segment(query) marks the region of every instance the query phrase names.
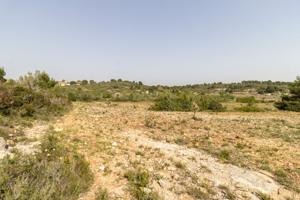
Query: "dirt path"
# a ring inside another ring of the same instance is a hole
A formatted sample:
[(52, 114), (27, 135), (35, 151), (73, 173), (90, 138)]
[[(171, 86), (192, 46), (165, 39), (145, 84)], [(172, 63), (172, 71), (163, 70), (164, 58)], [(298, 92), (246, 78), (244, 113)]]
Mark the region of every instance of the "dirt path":
[(128, 119), (124, 119), (123, 116), (110, 111), (110, 105), (100, 104), (96, 106), (90, 106), (90, 104), (75, 104), (74, 110), (64, 117), (56, 122), (54, 126), (58, 132), (63, 132), (66, 136), (66, 142), (84, 154), (90, 163), (93, 172), (95, 176), (95, 180), (93, 185), (88, 192), (81, 196), (79, 200), (94, 200), (97, 192), (99, 188), (106, 188), (111, 199), (133, 199), (128, 189), (128, 184), (123, 175), (127, 170), (141, 168), (146, 169), (151, 174), (151, 181), (148, 190), (157, 192), (162, 199), (170, 200), (209, 199), (260, 199), (265, 194), (275, 199), (286, 199), (286, 197), (298, 198), (274, 181), (270, 175), (244, 169), (233, 165), (220, 163), (219, 161), (206, 153), (195, 149), (182, 146), (161, 141), (157, 141), (149, 138), (141, 130), (131, 129), (126, 126)]

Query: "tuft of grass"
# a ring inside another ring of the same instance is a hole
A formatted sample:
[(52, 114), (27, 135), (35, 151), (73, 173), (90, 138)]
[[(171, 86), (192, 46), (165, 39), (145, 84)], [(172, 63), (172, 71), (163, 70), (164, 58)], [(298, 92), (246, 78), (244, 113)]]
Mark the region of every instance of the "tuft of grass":
[(186, 138), (179, 137), (181, 138), (176, 138), (174, 142), (179, 145), (185, 145), (189, 142), (188, 141), (184, 139)]
[(263, 112), (264, 110), (254, 105), (245, 105), (247, 106), (242, 106), (234, 109), (237, 111), (244, 112)]
[(230, 158), (230, 152), (227, 150), (222, 150), (218, 153), (218, 157), (222, 160), (229, 160)]
[(218, 187), (222, 190), (223, 190), (224, 193), (227, 199), (231, 200), (235, 200), (236, 198), (235, 194), (230, 191), (229, 188), (223, 185), (221, 185)]
[(148, 192), (145, 190), (148, 186), (150, 181), (150, 177), (148, 171), (147, 171), (143, 169), (139, 168), (135, 170), (130, 170), (125, 173), (124, 176), (129, 182), (129, 189), (131, 194), (138, 200), (158, 200), (160, 199), (157, 193), (153, 192), (154, 191)]
[(185, 169), (186, 168), (185, 164), (179, 161), (175, 162), (175, 167), (179, 169)]
[(196, 199), (203, 200), (209, 199), (209, 195), (201, 190), (201, 188), (195, 187), (190, 187), (188, 188), (187, 189), (187, 193), (191, 196)]
[(272, 200), (272, 198), (270, 196), (260, 192), (256, 194), (259, 199), (262, 200)]
[(13, 157), (6, 156), (0, 163), (0, 199), (3, 200), (18, 199), (22, 200), (29, 199), (43, 199), (47, 200), (68, 199), (70, 200), (77, 199), (80, 193), (84, 192), (92, 184), (93, 177), (88, 164), (83, 157), (74, 151), (70, 151), (58, 141), (60, 140), (52, 134), (51, 134), (45, 138), (41, 145), (41, 151), (36, 153), (36, 155), (23, 155), (17, 152)]
[(98, 191), (97, 191), (95, 200), (109, 200), (109, 196), (107, 190), (102, 188), (98, 188)]
[(145, 119), (145, 124), (144, 122), (145, 126), (145, 127), (150, 128), (155, 128), (156, 126), (156, 122), (154, 118), (154, 116), (146, 116)]

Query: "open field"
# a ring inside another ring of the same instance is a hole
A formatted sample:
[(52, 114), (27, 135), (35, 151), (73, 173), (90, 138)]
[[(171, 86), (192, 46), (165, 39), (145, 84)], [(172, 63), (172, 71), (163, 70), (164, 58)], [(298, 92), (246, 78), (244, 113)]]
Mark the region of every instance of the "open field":
[(18, 81), (4, 79), (0, 84), (0, 174), (0, 200), (21, 199), (36, 199), (55, 200), (59, 199), (102, 200), (112, 199), (137, 200), (188, 200), (197, 199), (230, 200), (235, 199), (266, 200), (270, 199), (287, 200), (300, 200), (300, 114), (292, 111), (300, 111), (300, 78), (293, 83), (248, 81), (226, 84), (218, 83), (181, 86), (147, 86), (140, 82), (113, 80), (106, 82), (84, 81), (68, 85), (60, 85), (45, 72), (28, 73)]
[[(94, 199), (99, 189), (112, 199), (131, 199), (140, 195), (147, 199), (266, 199), (269, 195), (274, 199), (298, 199), (300, 182), (300, 162), (299, 158), (300, 154), (299, 144), (300, 140), (300, 113), (286, 112), (244, 113), (232, 112), (217, 113), (207, 112), (199, 112), (193, 119), (193, 113), (187, 112), (159, 112), (149, 111), (149, 103), (94, 103), (75, 103), (72, 111), (53, 125), (55, 129), (63, 134), (66, 143), (85, 155), (90, 164), (95, 176), (95, 181), (88, 193), (82, 195), (81, 199)], [(144, 177), (148, 181), (140, 188), (135, 180), (131, 184), (130, 177), (135, 175)]]

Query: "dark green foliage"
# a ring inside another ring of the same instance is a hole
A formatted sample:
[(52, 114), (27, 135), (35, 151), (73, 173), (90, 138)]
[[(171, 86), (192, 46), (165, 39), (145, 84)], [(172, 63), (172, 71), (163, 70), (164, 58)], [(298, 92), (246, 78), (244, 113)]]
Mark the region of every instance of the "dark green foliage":
[(0, 82), (3, 82), (7, 79), (4, 78), (6, 74), (6, 73), (3, 67), (1, 67), (0, 70)]
[(289, 88), (291, 96), (283, 96), (281, 102), (275, 102), (274, 106), (281, 110), (285, 110), (292, 111), (300, 112), (300, 77), (297, 77), (297, 79), (294, 83), (290, 84)]
[(210, 111), (221, 112), (226, 110), (226, 109), (220, 102), (221, 100), (216, 96), (210, 96), (202, 95), (194, 98), (196, 100), (194, 100), (198, 106), (199, 107), (199, 111), (212, 110)]
[(290, 92), (294, 98), (298, 99), (299, 101), (300, 95), (300, 76), (298, 76), (294, 83), (290, 84), (289, 88)]
[(214, 97), (208, 96), (197, 96), (189, 95), (183, 94), (185, 95), (180, 95), (176, 96), (176, 95), (171, 96), (171, 95), (161, 97), (156, 100), (154, 105), (150, 107), (151, 110), (162, 111), (195, 111), (195, 109), (193, 105), (193, 102), (197, 104), (199, 112), (200, 111), (208, 110), (215, 111), (224, 111), (225, 109), (222, 105), (222, 104), (217, 101)]
[(222, 104), (214, 100), (211, 100), (208, 105), (207, 110), (211, 110), (216, 112), (220, 112), (225, 111), (225, 109)]
[(187, 95), (183, 95), (178, 97), (165, 96), (160, 98), (156, 100), (154, 105), (150, 108), (151, 110), (162, 111), (192, 111), (192, 99), (186, 96)]
[(286, 96), (284, 97), (282, 97), (282, 101), (280, 102), (275, 102), (275, 107), (276, 107), (280, 110), (286, 110), (291, 111), (300, 112), (300, 100), (290, 100), (292, 99)]
[(283, 90), (283, 89), (275, 85), (270, 85), (262, 87), (261, 87), (256, 90), (258, 92), (256, 93), (262, 94), (273, 93), (278, 92), (282, 92)]
[(69, 105), (69, 101), (65, 98), (57, 95), (49, 90), (34, 90), (21, 86), (17, 84), (12, 85), (8, 85), (4, 84), (5, 85), (0, 86), (0, 114), (5, 115), (14, 115), (15, 117), (19, 116), (24, 117), (35, 117), (39, 115), (50, 116), (48, 115), (59, 114), (67, 109)]
[(50, 76), (45, 72), (36, 72), (36, 76), (34, 82), (34, 84), (38, 86), (40, 88), (41, 88), (45, 89), (54, 87), (56, 85), (56, 81), (54, 79), (50, 78)]
[(82, 80), (81, 83), (83, 85), (87, 85), (88, 83), (88, 81), (86, 80)]
[(0, 199), (7, 200), (13, 199), (26, 200), (34, 200), (43, 199), (47, 200), (68, 199), (77, 199), (79, 194), (87, 189), (90, 185), (92, 181), (92, 174), (87, 163), (82, 156), (72, 151), (70, 151), (60, 143), (58, 138), (50, 134), (43, 142), (41, 145), (41, 151), (34, 156), (30, 155), (22, 155), (18, 153), (13, 157), (6, 157), (0, 164)]

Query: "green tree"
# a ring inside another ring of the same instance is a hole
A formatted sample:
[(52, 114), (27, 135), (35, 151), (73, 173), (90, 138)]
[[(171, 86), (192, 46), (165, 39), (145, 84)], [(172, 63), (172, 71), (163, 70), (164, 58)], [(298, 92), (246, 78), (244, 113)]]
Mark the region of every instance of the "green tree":
[(288, 95), (283, 96), (281, 102), (276, 102), (274, 106), (281, 110), (286, 110), (300, 112), (300, 77), (298, 76), (296, 80), (289, 86), (290, 95), (286, 96)]
[(296, 80), (295, 80), (293, 84), (290, 85), (289, 89), (291, 94), (295, 97), (296, 97), (300, 98), (300, 76), (298, 76)]
[(88, 85), (88, 81), (86, 80), (82, 80), (81, 83), (83, 85)]
[(76, 85), (77, 84), (76, 81), (70, 81), (70, 85)]
[(45, 72), (41, 72), (37, 71), (35, 74), (35, 85), (36, 85), (40, 88), (45, 88), (43, 89), (50, 88), (51, 88), (55, 86), (56, 85), (56, 81), (54, 79), (50, 78), (50, 76)]
[(32, 90), (32, 89), (43, 88), (41, 89), (51, 88), (55, 86), (56, 85), (56, 81), (53, 79), (45, 72), (36, 71), (33, 75), (33, 73), (29, 73), (26, 75), (22, 76), (19, 78), (19, 82), (27, 87)]
[(6, 73), (3, 67), (1, 67), (0, 70), (0, 81), (3, 82), (7, 80), (4, 78), (6, 74)]
[(96, 81), (92, 80), (90, 80), (89, 83), (91, 85), (95, 85), (96, 83)]

